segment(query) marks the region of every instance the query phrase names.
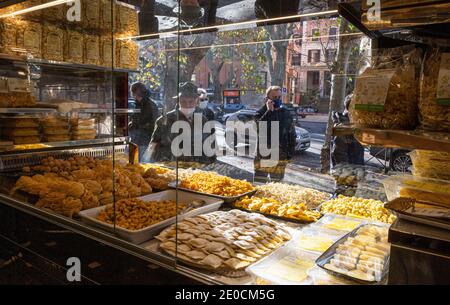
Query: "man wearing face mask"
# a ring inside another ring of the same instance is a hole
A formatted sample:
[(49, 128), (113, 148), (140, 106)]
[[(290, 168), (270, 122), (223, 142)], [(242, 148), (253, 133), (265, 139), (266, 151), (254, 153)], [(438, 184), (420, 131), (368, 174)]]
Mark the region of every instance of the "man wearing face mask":
[(131, 116), (130, 122), (128, 125), (129, 134), (132, 142), (138, 145), (139, 151), (139, 160), (145, 162), (149, 160), (143, 160), (145, 151), (146, 151), (153, 132), (156, 120), (159, 117), (157, 105), (150, 99), (150, 93), (143, 83), (137, 82), (131, 85), (131, 93), (136, 102), (136, 109), (140, 109), (140, 113), (136, 113)]
[(278, 165), (270, 167), (264, 167), (260, 160), (267, 159), (271, 159), (271, 156), (263, 156), (260, 154), (259, 145), (258, 146), (257, 155), (254, 160), (254, 165), (255, 173), (254, 180), (260, 182), (275, 181), (279, 181), (283, 179), (286, 165), (293, 156), (295, 151), (296, 139), (295, 124), (291, 112), (283, 106), (282, 99), (282, 89), (278, 86), (272, 86), (267, 89), (264, 104), (258, 111), (256, 117), (258, 121), (267, 121), (267, 134), (262, 136), (267, 142), (268, 147), (271, 147), (272, 137), (275, 136), (270, 133), (271, 129), (271, 122), (279, 122), (279, 148)]
[[(189, 123), (192, 132), (191, 137), (191, 152), (193, 152), (194, 142), (194, 138), (198, 136), (195, 132), (195, 128), (200, 126), (194, 126), (194, 114), (198, 114), (201, 115), (201, 129), (208, 119), (202, 114), (202, 110), (198, 106), (199, 98), (198, 89), (194, 84), (187, 82), (180, 84), (179, 96), (174, 98), (179, 98), (179, 109), (176, 109), (169, 112), (164, 116), (159, 117), (156, 123), (156, 128), (152, 136), (149, 148), (149, 153), (153, 160), (157, 162), (174, 161), (175, 158), (171, 149), (172, 140), (180, 134), (176, 133), (171, 133), (171, 128), (173, 124), (179, 120), (184, 121)], [(202, 151), (202, 156), (189, 156), (182, 156), (177, 159), (180, 161), (189, 162), (210, 163), (215, 160), (215, 156), (211, 157), (206, 157)], [(211, 133), (202, 133), (202, 142), (214, 132), (214, 128)]]
[(203, 110), (203, 115), (208, 119), (206, 120), (210, 121), (214, 120), (215, 116), (213, 111), (206, 106), (208, 106), (208, 102), (207, 93), (205, 89), (198, 88), (199, 100), (199, 108)]

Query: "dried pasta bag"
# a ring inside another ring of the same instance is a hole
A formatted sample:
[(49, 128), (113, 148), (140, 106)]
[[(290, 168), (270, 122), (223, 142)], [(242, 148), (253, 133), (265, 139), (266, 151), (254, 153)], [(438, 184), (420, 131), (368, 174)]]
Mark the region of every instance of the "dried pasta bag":
[(96, 65), (100, 65), (100, 46), (99, 37), (94, 35), (84, 35), (84, 63), (87, 64)]
[(100, 64), (105, 67), (110, 67), (113, 65), (113, 61), (112, 52), (113, 51), (112, 46), (112, 39), (109, 35), (101, 37), (100, 42)]
[(24, 49), (27, 53), (32, 55), (36, 58), (42, 58), (42, 48), (41, 50), (42, 42), (42, 27), (40, 23), (29, 21), (22, 21), (17, 29), (17, 47)]
[(401, 47), (403, 48), (386, 49), (376, 52), (371, 59), (371, 63), (357, 79), (351, 106), (349, 111), (351, 122), (358, 126), (362, 127), (384, 129), (414, 129), (417, 125), (418, 118), (419, 75), (422, 50), (409, 47)]
[[(62, 21), (66, 20), (66, 16), (67, 10), (69, 7), (64, 3), (62, 4), (53, 6), (46, 8), (41, 11), (43, 11), (42, 15), (44, 20), (53, 21)], [(51, 0), (44, 0), (41, 2), (46, 3), (51, 2)]]
[(84, 59), (84, 38), (82, 34), (76, 31), (68, 30), (66, 34), (66, 42), (64, 45), (64, 61), (74, 63), (83, 63)]
[(437, 47), (428, 51), (424, 60), (421, 78), (419, 107), (421, 128), (426, 130), (450, 132), (450, 53), (441, 53)]
[(136, 42), (129, 40), (117, 40), (115, 44), (116, 50), (116, 67), (126, 69), (137, 69), (138, 63), (138, 47)]
[(65, 31), (59, 27), (52, 25), (46, 22), (43, 27), (43, 46), (42, 50), (43, 58), (49, 60), (60, 61), (64, 61), (64, 37)]
[(14, 49), (17, 47), (16, 40), (17, 42), (17, 20), (10, 18), (0, 19), (0, 53), (11, 55), (14, 55), (15, 53)]
[(100, 25), (100, 12), (101, 0), (83, 0), (82, 3), (82, 21), (83, 27), (85, 27), (91, 29), (98, 29)]
[(114, 19), (113, 19), (117, 10), (116, 9), (117, 6), (111, 4), (112, 0), (101, 0), (100, 3), (100, 29), (105, 30), (109, 32), (113, 31)]
[(115, 29), (117, 33), (121, 36), (133, 36), (138, 35), (139, 31), (138, 18), (138, 12), (133, 8), (127, 5), (123, 5), (119, 4), (116, 9), (116, 25)]
[(410, 153), (413, 165), (411, 170), (415, 176), (427, 178), (432, 178), (444, 180), (450, 180), (450, 153), (444, 152), (435, 151), (419, 150), (415, 150)]

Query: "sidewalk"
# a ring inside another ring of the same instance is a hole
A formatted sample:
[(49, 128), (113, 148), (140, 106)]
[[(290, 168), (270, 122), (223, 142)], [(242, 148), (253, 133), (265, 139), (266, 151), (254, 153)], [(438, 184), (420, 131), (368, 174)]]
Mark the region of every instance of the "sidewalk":
[(306, 114), (308, 115), (304, 118), (300, 118), (299, 116), (299, 121), (302, 122), (314, 122), (327, 123), (328, 119), (328, 114), (317, 113), (319, 114), (313, 113), (315, 114)]

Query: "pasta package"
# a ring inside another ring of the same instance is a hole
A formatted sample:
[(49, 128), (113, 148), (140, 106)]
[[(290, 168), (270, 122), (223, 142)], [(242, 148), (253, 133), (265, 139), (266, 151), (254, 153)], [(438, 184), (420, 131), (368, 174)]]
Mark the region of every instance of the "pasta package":
[(435, 48), (429, 50), (426, 55), (423, 65), (420, 88), (420, 94), (419, 107), (421, 128), (426, 130), (450, 132), (450, 53), (442, 53), (439, 49)]
[(100, 26), (99, 24), (100, 29), (105, 30), (109, 32), (113, 31), (114, 21), (113, 15), (114, 16), (115, 16), (117, 9), (116, 10), (117, 5), (112, 5), (112, 1), (110, 0), (100, 0)]
[(138, 35), (139, 31), (138, 18), (138, 12), (134, 8), (127, 5), (118, 4), (116, 8), (116, 28), (115, 26), (116, 33), (123, 37), (124, 36), (133, 36)]
[(16, 42), (17, 40), (17, 25), (18, 21), (11, 18), (0, 19), (0, 53), (11, 55), (15, 55), (15, 50), (14, 50), (17, 46)]
[(66, 34), (66, 42), (64, 45), (64, 61), (68, 62), (77, 63), (83, 63), (84, 59), (84, 38), (82, 34), (76, 31), (68, 30)]
[(375, 49), (374, 54), (369, 65), (357, 79), (355, 88), (349, 111), (351, 122), (358, 126), (370, 128), (389, 129), (413, 129), (417, 126), (418, 120), (419, 74), (421, 63), (421, 57), (422, 53), (419, 48), (409, 47), (405, 47), (379, 50), (378, 53)]
[(113, 46), (112, 38), (109, 36), (104, 36), (100, 38), (100, 64), (105, 67), (112, 67), (113, 63), (113, 58), (112, 54), (113, 50), (112, 44)]
[(84, 35), (84, 63), (87, 64), (96, 65), (100, 65), (100, 40), (98, 36), (94, 35)]
[(82, 0), (82, 20), (84, 27), (86, 27), (92, 29), (98, 29), (100, 25), (100, 18), (101, 0)]
[(64, 61), (64, 41), (65, 31), (59, 27), (52, 25), (46, 22), (43, 27), (42, 46), (42, 54), (44, 59), (58, 61)]
[(450, 180), (450, 153), (444, 152), (421, 150), (413, 150), (410, 154), (412, 161), (412, 171), (415, 176), (427, 178), (432, 178), (446, 180)]
[(129, 40), (116, 40), (115, 46), (116, 64), (116, 68), (131, 69), (137, 69), (138, 65), (138, 47), (136, 42)]
[[(52, 6), (46, 8), (42, 10), (42, 15), (44, 19), (44, 20), (53, 21), (64, 21), (66, 17), (67, 10), (69, 7), (64, 3), (61, 4)], [(43, 4), (50, 2), (52, 1), (50, 0), (42, 0)]]
[(41, 50), (42, 42), (42, 27), (40, 23), (29, 21), (23, 21), (17, 28), (17, 47), (23, 49), (27, 53), (31, 54), (37, 58), (42, 58), (42, 48)]

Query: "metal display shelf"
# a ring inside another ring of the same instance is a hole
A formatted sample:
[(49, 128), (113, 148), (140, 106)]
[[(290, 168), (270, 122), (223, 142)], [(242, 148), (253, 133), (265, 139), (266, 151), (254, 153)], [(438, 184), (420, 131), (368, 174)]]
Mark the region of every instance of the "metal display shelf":
[(38, 143), (36, 148), (31, 148), (20, 149), (16, 147), (27, 147), (27, 145), (19, 145), (14, 146), (14, 149), (0, 152), (0, 158), (2, 157), (19, 154), (55, 151), (63, 149), (73, 149), (89, 147), (94, 146), (103, 146), (118, 145), (122, 145), (129, 142), (129, 137), (105, 137), (96, 139), (86, 140), (67, 141), (59, 142), (52, 142)]
[(419, 149), (426, 150), (450, 152), (450, 133), (433, 132), (423, 131), (390, 130), (386, 130), (365, 128), (361, 128), (353, 126), (340, 126), (333, 129), (333, 135), (338, 136), (349, 135), (353, 134), (360, 143), (364, 145), (376, 146), (390, 148)]
[(107, 108), (109, 109), (103, 108), (82, 108), (80, 109), (74, 109), (74, 112), (83, 113), (95, 114), (100, 113), (105, 113), (124, 114), (129, 114), (140, 113), (140, 109), (115, 109)]
[(36, 64), (41, 66), (58, 67), (66, 69), (79, 70), (89, 70), (109, 72), (113, 72), (134, 73), (138, 73), (138, 70), (128, 69), (117, 68), (101, 66), (92, 65), (88, 64), (72, 63), (65, 62), (55, 61), (40, 59), (28, 59), (27, 62), (31, 64)]
[(0, 108), (0, 114), (18, 114), (22, 115), (31, 114), (52, 113), (56, 113), (57, 112), (56, 109), (46, 108)]

